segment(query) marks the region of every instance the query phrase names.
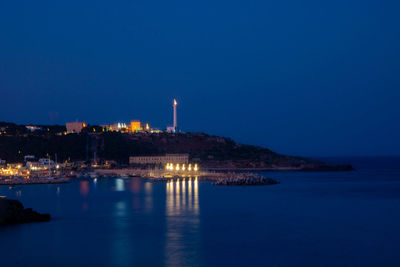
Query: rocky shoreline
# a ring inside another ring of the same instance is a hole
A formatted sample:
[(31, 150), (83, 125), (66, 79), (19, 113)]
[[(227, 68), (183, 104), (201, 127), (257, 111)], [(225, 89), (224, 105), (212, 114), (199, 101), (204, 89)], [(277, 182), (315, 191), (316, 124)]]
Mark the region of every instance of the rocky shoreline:
[(3, 225), (15, 224), (35, 222), (46, 222), (50, 220), (50, 214), (41, 214), (35, 211), (30, 208), (25, 208), (21, 202), (17, 200), (11, 200), (3, 198), (0, 198), (0, 226)]
[(265, 177), (261, 175), (253, 173), (240, 173), (230, 172), (228, 173), (223, 173), (211, 174), (199, 176), (195, 178), (177, 176), (171, 177), (159, 177), (145, 178), (151, 181), (160, 182), (171, 182), (171, 181), (175, 182), (180, 180), (191, 179), (195, 181), (207, 181), (212, 182), (213, 185), (222, 185), (231, 186), (238, 185), (242, 186), (263, 185), (270, 185), (279, 184), (279, 182), (271, 178)]

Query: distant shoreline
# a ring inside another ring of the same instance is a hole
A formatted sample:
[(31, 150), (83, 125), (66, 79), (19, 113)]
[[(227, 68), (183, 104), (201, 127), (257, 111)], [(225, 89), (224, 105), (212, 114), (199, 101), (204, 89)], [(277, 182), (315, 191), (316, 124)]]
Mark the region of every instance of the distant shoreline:
[(347, 171), (351, 171), (355, 169), (350, 165), (333, 165), (327, 164), (325, 165), (316, 165), (297, 167), (281, 167), (259, 168), (238, 168), (234, 167), (230, 168), (205, 168), (209, 171), (217, 171), (228, 172), (235, 171), (239, 172), (246, 171), (255, 172), (282, 171), (291, 171), (318, 172)]

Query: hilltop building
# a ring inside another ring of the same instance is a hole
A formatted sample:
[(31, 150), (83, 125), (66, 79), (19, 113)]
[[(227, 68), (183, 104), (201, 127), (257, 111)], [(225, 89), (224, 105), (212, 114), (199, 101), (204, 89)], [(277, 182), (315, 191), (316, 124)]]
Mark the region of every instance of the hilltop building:
[(24, 127), (28, 128), (26, 129), (29, 130), (30, 132), (34, 132), (43, 129), (41, 127), (33, 126), (29, 125)]
[(139, 121), (131, 121), (130, 126), (130, 131), (133, 132), (137, 132), (142, 131), (141, 122)]
[(115, 123), (109, 126), (111, 131), (117, 131), (126, 130), (127, 126), (126, 123), (117, 122), (119, 123)]
[(86, 123), (84, 122), (67, 122), (66, 124), (67, 132), (70, 133), (79, 133), (83, 130), (82, 129), (86, 127)]

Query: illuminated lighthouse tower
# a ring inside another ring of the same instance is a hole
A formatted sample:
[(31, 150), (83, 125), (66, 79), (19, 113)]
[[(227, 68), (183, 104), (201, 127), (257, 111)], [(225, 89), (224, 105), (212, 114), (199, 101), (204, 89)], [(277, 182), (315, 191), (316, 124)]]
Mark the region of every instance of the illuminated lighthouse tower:
[(174, 132), (178, 132), (177, 116), (177, 107), (178, 103), (177, 103), (176, 99), (174, 99), (173, 106), (173, 126)]

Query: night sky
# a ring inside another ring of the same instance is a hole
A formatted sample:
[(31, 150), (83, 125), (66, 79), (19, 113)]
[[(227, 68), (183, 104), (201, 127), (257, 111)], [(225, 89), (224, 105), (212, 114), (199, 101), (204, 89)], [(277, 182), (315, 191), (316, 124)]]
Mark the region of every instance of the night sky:
[(154, 127), (163, 128), (172, 123), (172, 99), (177, 98), (179, 105), (179, 125), (183, 131), (198, 131), (231, 137), (241, 142), (265, 146), (282, 153), (311, 156), (399, 155), (400, 147), (400, 1), (341, 0), (337, 1), (306, 0), (260, 1), (209, 0), (195, 1), (104, 1), (23, 1), (5, 0), (0, 2), (0, 87), (1, 99), (0, 120), (28, 124), (63, 124), (67, 121), (84, 120), (91, 124), (98, 124), (137, 119), (150, 122)]

